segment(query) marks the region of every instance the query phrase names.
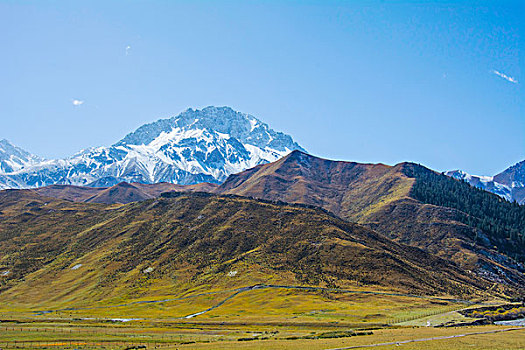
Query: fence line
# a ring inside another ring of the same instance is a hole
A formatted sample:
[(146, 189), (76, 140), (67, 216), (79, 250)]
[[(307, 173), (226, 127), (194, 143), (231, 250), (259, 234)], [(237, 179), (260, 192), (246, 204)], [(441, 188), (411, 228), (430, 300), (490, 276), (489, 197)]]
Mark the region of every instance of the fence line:
[(59, 340), (37, 341), (32, 340), (20, 341), (0, 341), (0, 348), (4, 350), (13, 349), (19, 349), (50, 348), (56, 348), (73, 347), (76, 349), (102, 348), (109, 347), (114, 350), (117, 346), (119, 349), (157, 349), (175, 346), (185, 344), (180, 342), (154, 342), (148, 343), (144, 342), (112, 341), (92, 341), (76, 340), (70, 339), (72, 340)]

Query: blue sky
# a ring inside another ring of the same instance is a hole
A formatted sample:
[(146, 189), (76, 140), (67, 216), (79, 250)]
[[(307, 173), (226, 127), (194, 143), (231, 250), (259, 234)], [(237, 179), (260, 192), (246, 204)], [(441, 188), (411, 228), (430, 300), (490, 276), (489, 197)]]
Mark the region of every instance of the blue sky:
[(0, 1), (0, 77), (0, 136), (34, 153), (48, 158), (68, 156), (86, 147), (112, 144), (142, 124), (175, 115), (188, 107), (227, 106), (256, 116), (275, 129), (290, 134), (312, 154), (333, 159), (394, 164), (403, 161), (414, 161), (439, 170), (462, 169), (475, 174), (492, 175), (525, 158), (525, 128), (523, 76), (524, 5), (519, 1), (411, 1), (323, 1)]

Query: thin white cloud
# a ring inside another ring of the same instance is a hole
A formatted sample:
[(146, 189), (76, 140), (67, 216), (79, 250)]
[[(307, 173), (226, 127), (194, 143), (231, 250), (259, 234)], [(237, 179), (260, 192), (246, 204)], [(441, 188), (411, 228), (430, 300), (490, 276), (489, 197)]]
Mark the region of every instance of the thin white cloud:
[(73, 98), (72, 103), (74, 106), (79, 106), (83, 104), (84, 102), (84, 101), (76, 99), (74, 99)]
[(517, 84), (518, 84), (518, 82), (515, 78), (508, 76), (507, 75), (496, 70), (492, 70), (492, 73), (512, 83)]
[(131, 48), (132, 47), (128, 45), (127, 47), (126, 45), (125, 54), (127, 57), (129, 53), (129, 51)]

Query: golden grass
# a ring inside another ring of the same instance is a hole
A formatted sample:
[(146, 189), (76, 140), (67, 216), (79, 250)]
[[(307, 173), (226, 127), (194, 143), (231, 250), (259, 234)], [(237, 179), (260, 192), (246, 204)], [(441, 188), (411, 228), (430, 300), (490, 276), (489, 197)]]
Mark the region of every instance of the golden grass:
[[(281, 349), (285, 350), (308, 349), (333, 349), (354, 346), (386, 343), (466, 334), (457, 338), (428, 340), (411, 343), (404, 343), (399, 346), (393, 345), (386, 345), (375, 347), (379, 349), (431, 349), (435, 350), (466, 349), (523, 349), (525, 340), (525, 329), (489, 334), (471, 334), (510, 328), (502, 326), (481, 326), (454, 328), (442, 328), (422, 327), (375, 329), (373, 334), (341, 338), (315, 339), (291, 339), (299, 337), (326, 334), (326, 327), (309, 328), (289, 326), (271, 327), (246, 324), (240, 325), (212, 325), (208, 324), (188, 325), (179, 324), (153, 326), (147, 323), (138, 323), (123, 325), (102, 324), (94, 321), (90, 324), (85, 320), (83, 324), (71, 322), (69, 323), (40, 323), (9, 325), (0, 332), (0, 344), (4, 349), (13, 348), (6, 346), (8, 342), (19, 341), (18, 346), (23, 347), (20, 342), (24, 341), (36, 344), (47, 344), (49, 349), (70, 349), (69, 342), (91, 344), (106, 342), (99, 349), (122, 349), (131, 345), (146, 345), (150, 348), (175, 349)], [(265, 340), (238, 341), (252, 338), (262, 338)], [(40, 348), (39, 346), (28, 347), (26, 342), (25, 348)]]
[[(219, 348), (224, 350), (251, 349), (275, 349), (290, 350), (309, 349), (313, 350), (330, 349), (390, 342), (441, 336), (488, 331), (495, 328), (491, 326), (483, 326), (452, 329), (421, 328), (376, 330), (373, 335), (347, 338), (308, 340), (267, 340), (252, 342), (221, 342)], [(499, 349), (503, 350), (522, 349), (525, 345), (525, 330), (509, 332), (468, 336), (460, 338), (437, 340), (405, 344), (373, 347), (379, 350), (388, 349), (417, 349), (448, 350), (453, 349), (457, 350), (470, 349)], [(191, 344), (178, 346), (179, 349), (214, 349), (217, 344)]]

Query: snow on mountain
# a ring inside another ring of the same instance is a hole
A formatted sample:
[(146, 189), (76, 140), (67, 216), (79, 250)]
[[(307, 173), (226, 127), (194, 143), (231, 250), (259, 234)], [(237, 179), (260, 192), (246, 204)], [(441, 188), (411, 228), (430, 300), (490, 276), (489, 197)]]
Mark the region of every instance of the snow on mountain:
[(296, 149), (303, 150), (290, 136), (270, 129), (268, 125), (250, 115), (234, 111), (228, 107), (208, 107), (201, 110), (189, 109), (172, 118), (159, 120), (142, 126), (112, 146), (86, 149), (66, 159), (43, 161), (29, 165), (0, 171), (0, 186), (17, 188), (38, 187), (53, 184), (66, 184), (90, 186), (110, 186), (122, 181), (147, 183), (166, 182), (181, 184), (192, 184), (202, 182), (222, 182), (229, 175), (263, 163), (272, 162)]
[(40, 158), (12, 144), (8, 140), (2, 139), (4, 140), (0, 140), (0, 174), (11, 173), (31, 166), (36, 164), (42, 160)]
[(459, 170), (452, 171), (447, 171), (445, 174), (456, 179), (465, 181), (473, 186), (496, 194), (508, 200), (508, 201), (512, 201), (512, 197), (511, 190), (508, 186), (495, 182), (493, 177), (487, 176), (483, 176), (471, 175), (463, 171)]
[(495, 181), (506, 185), (514, 188), (525, 187), (525, 160), (524, 160), (508, 168), (494, 177)]
[(468, 182), (471, 185), (496, 194), (510, 201), (515, 201), (521, 204), (525, 204), (525, 161), (523, 161), (494, 176), (480, 176), (472, 175), (460, 170), (448, 171), (444, 174), (451, 177)]

